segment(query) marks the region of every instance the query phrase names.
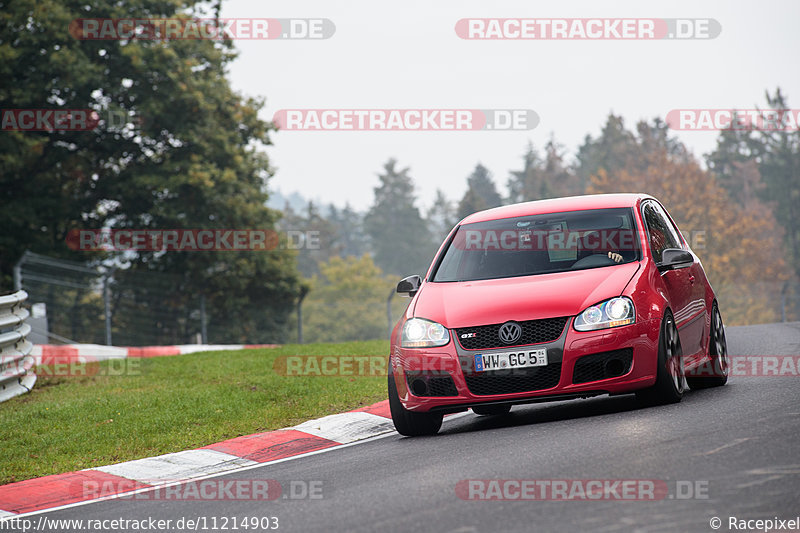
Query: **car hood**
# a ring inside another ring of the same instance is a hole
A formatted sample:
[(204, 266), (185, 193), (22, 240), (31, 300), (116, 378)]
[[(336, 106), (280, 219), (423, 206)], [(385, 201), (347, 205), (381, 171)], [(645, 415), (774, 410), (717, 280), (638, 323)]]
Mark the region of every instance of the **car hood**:
[(458, 282), (426, 282), (418, 293), (412, 316), (434, 320), (449, 328), (456, 328), (504, 322), (508, 320), (520, 321), (563, 316), (575, 316), (591, 305), (620, 294), (639, 268), (639, 262), (575, 271), (498, 279)]

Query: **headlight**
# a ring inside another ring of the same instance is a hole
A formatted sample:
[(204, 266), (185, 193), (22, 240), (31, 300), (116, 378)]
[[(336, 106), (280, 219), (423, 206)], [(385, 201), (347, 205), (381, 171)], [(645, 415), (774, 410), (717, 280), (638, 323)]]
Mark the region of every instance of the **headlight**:
[(635, 322), (635, 312), (633, 303), (631, 299), (626, 297), (617, 297), (592, 306), (588, 308), (578, 315), (574, 323), (575, 329), (579, 331), (589, 331), (616, 327), (631, 324)]
[(405, 348), (430, 347), (435, 347), (447, 345), (450, 339), (448, 330), (441, 324), (431, 321), (419, 318), (411, 318), (403, 325), (401, 346)]

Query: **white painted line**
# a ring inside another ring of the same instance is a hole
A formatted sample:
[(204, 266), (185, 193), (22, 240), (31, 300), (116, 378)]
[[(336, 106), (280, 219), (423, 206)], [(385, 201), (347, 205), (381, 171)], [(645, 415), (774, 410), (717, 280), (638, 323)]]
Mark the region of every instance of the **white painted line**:
[(9, 511), (5, 511), (1, 509), (0, 510), (0, 519), (8, 517), (12, 517), (17, 516), (17, 513), (14, 513)]
[(337, 442), (345, 444), (393, 431), (394, 427), (391, 420), (380, 416), (365, 412), (348, 412), (328, 416), (306, 422), (291, 428), (303, 432)]
[(150, 458), (146, 458), (91, 469), (153, 485), (159, 485), (179, 480), (188, 480), (213, 474), (226, 472), (255, 464), (256, 462), (218, 451), (205, 449), (197, 449), (173, 453)]
[(698, 454), (695, 454), (695, 456), (705, 456), (713, 454), (728, 448), (742, 443), (752, 439), (749, 437), (744, 438), (738, 438), (733, 441), (718, 447), (709, 451)]
[(177, 347), (181, 354), (187, 354), (208, 351), (218, 351), (239, 350), (244, 349), (244, 345), (178, 345)]
[(774, 475), (769, 477), (741, 484), (736, 485), (736, 489), (743, 489), (768, 483), (769, 482), (780, 480), (784, 478), (784, 475)]

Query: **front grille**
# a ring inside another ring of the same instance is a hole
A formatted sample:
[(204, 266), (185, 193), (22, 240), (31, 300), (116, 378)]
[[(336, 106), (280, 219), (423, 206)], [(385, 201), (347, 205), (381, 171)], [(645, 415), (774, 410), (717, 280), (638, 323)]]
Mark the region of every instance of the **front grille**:
[(449, 375), (445, 377), (431, 377), (428, 381), (429, 392), (430, 396), (438, 397), (445, 396), (457, 396), (458, 392), (452, 379)]
[(559, 383), (562, 364), (558, 363), (552, 363), (547, 366), (476, 373), (465, 375), (466, 383), (471, 393), (477, 395), (483, 395), (504, 394), (535, 391), (542, 390), (554, 387)]
[[(516, 346), (543, 343), (553, 341), (559, 338), (568, 320), (568, 317), (553, 318), (518, 322), (522, 329), (521, 338), (512, 345)], [(455, 329), (457, 337), (462, 347), (470, 350), (496, 348), (507, 346), (499, 339), (499, 330), (503, 323)], [(468, 338), (462, 338), (461, 335), (475, 333), (475, 336)]]
[(434, 375), (417, 372), (407, 372), (406, 377), (409, 389), (413, 391), (412, 384), (418, 377), (427, 383), (427, 391), (423, 394), (416, 396), (435, 397), (458, 396), (458, 393), (451, 375)]
[[(573, 384), (577, 384), (600, 380), (623, 375), (630, 371), (633, 356), (631, 347), (624, 349), (594, 354), (581, 357), (576, 362), (573, 374)], [(613, 366), (617, 368), (607, 368), (607, 363), (612, 360), (616, 360), (620, 363)]]

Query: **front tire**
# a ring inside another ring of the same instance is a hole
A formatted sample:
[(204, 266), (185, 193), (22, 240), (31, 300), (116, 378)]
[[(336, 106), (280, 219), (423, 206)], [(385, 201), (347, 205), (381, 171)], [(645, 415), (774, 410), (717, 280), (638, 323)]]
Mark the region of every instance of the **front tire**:
[(408, 436), (412, 436), (435, 435), (439, 430), (442, 424), (443, 418), (443, 414), (429, 413), (419, 413), (407, 410), (403, 406), (400, 401), (394, 377), (391, 373), (388, 377), (388, 391), (390, 410), (395, 428), (401, 435)]
[(730, 365), (724, 328), (720, 313), (718, 309), (718, 305), (715, 303), (712, 310), (709, 344), (709, 349), (711, 372), (710, 376), (706, 375), (697, 377), (687, 377), (686, 380), (690, 388), (694, 390), (718, 386), (722, 386), (727, 383)]
[(685, 381), (681, 346), (678, 331), (671, 313), (668, 310), (662, 322), (659, 338), (658, 363), (656, 382), (652, 387), (636, 392), (637, 400), (649, 405), (677, 403), (681, 401), (685, 387)]

